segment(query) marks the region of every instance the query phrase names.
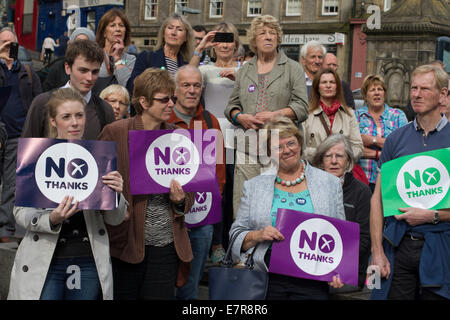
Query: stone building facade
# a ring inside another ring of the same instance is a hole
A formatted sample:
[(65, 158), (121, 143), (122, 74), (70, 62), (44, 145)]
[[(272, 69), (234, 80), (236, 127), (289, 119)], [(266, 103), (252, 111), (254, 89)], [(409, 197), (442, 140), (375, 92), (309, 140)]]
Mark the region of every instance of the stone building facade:
[(262, 0), (144, 0), (127, 0), (125, 6), (126, 12), (131, 21), (133, 39), (139, 49), (150, 49), (155, 45), (159, 27), (167, 16), (176, 10), (178, 6), (185, 5), (190, 8), (200, 10), (201, 14), (187, 14), (188, 19), (192, 25), (203, 25), (207, 30), (211, 30), (215, 24), (224, 21), (233, 23), (239, 31), (241, 43), (248, 45), (247, 31), (253, 18), (258, 15), (269, 14), (274, 16), (280, 21), (284, 35), (282, 49), (293, 59), (299, 62), (299, 54), (301, 46), (306, 42), (313, 39), (323, 43), (327, 49), (337, 55), (340, 67), (339, 72), (344, 79), (349, 79), (352, 44), (352, 32), (349, 20), (352, 15), (356, 0), (280, 0), (276, 1)]
[[(392, 95), (388, 96), (390, 102), (396, 105), (404, 105), (406, 89), (409, 85), (409, 71), (420, 62), (434, 60), (436, 38), (441, 35), (449, 35), (450, 14), (446, 0), (263, 0), (126, 0), (125, 9), (132, 25), (132, 37), (139, 49), (149, 50), (155, 46), (159, 27), (167, 16), (182, 6), (198, 10), (200, 14), (187, 14), (188, 19), (192, 25), (203, 25), (207, 30), (211, 30), (215, 24), (224, 21), (233, 23), (238, 29), (241, 43), (248, 45), (247, 31), (253, 18), (258, 15), (269, 14), (275, 16), (280, 22), (284, 34), (281, 48), (292, 59), (299, 61), (299, 53), (302, 45), (312, 39), (317, 40), (325, 45), (328, 51), (335, 53), (338, 57), (339, 73), (344, 80), (349, 81), (352, 89), (359, 88), (365, 76), (370, 73), (380, 73), (389, 79), (388, 86), (392, 88)], [(380, 9), (381, 21), (381, 29), (369, 30), (366, 23), (372, 14), (367, 11), (373, 4)]]
[(411, 73), (417, 66), (428, 63), (436, 59), (436, 41), (439, 36), (450, 36), (450, 8), (445, 0), (400, 0), (391, 10), (381, 15), (381, 28), (372, 30), (364, 26), (363, 31), (367, 36), (367, 74), (374, 73), (383, 75), (388, 89), (387, 103), (392, 106), (400, 107), (408, 105)]

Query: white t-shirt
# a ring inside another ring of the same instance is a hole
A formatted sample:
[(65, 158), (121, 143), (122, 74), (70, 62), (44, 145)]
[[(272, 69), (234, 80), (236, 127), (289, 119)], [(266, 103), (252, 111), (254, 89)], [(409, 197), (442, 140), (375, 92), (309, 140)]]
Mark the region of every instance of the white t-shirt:
[(228, 121), (224, 114), (224, 110), (228, 104), (229, 99), (234, 87), (234, 81), (219, 75), (222, 70), (233, 69), (237, 72), (238, 68), (225, 68), (217, 67), (212, 64), (202, 65), (198, 68), (202, 74), (205, 87), (203, 93), (205, 103), (204, 107), (218, 119), (225, 141), (225, 147), (232, 147), (232, 137), (227, 138), (228, 136), (225, 131), (237, 129), (234, 125)]
[(54, 48), (59, 46), (52, 38), (48, 37), (46, 39), (45, 37), (42, 47), (45, 49), (51, 49), (49, 50), (54, 51)]

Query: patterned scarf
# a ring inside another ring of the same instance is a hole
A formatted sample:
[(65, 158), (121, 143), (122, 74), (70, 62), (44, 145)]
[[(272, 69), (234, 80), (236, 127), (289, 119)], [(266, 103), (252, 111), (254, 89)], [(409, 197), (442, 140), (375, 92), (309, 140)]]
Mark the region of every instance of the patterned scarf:
[(334, 100), (331, 106), (332, 107), (329, 107), (326, 105), (320, 100), (320, 104), (323, 110), (328, 117), (330, 122), (330, 133), (332, 128), (336, 112), (337, 112), (341, 104), (340, 104), (339, 100)]

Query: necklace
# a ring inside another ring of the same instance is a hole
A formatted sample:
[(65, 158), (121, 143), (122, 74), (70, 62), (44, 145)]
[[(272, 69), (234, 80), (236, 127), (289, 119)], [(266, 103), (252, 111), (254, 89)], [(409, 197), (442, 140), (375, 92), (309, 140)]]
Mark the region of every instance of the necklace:
[[(293, 180), (284, 180), (282, 179), (277, 175), (275, 182), (278, 184), (280, 184), (283, 186), (288, 186), (286, 187), (294, 186), (301, 183), (305, 178), (304, 170), (297, 179)], [(304, 169), (305, 166), (304, 161), (302, 160), (300, 160), (301, 163)]]

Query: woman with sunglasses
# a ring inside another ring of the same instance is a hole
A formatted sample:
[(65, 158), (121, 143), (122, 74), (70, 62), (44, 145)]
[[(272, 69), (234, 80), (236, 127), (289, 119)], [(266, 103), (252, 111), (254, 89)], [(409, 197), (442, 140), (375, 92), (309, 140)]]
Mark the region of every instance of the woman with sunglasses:
[(131, 118), (117, 121), (105, 127), (99, 136), (100, 140), (116, 141), (118, 150), (118, 170), (124, 178), (124, 196), (131, 204), (124, 222), (118, 226), (109, 228), (111, 243), (111, 250), (114, 280), (114, 299), (119, 300), (158, 299), (169, 300), (174, 299), (174, 287), (184, 285), (189, 274), (189, 264), (193, 257), (190, 242), (184, 220), (184, 214), (189, 211), (194, 202), (194, 195), (190, 193), (185, 193), (178, 181), (172, 180), (169, 193), (161, 194), (134, 195), (130, 194), (129, 130), (168, 130), (178, 128), (168, 123), (174, 104), (172, 96), (175, 90), (175, 83), (168, 71), (154, 68), (148, 68), (135, 79), (132, 102), (136, 109), (137, 115)]

